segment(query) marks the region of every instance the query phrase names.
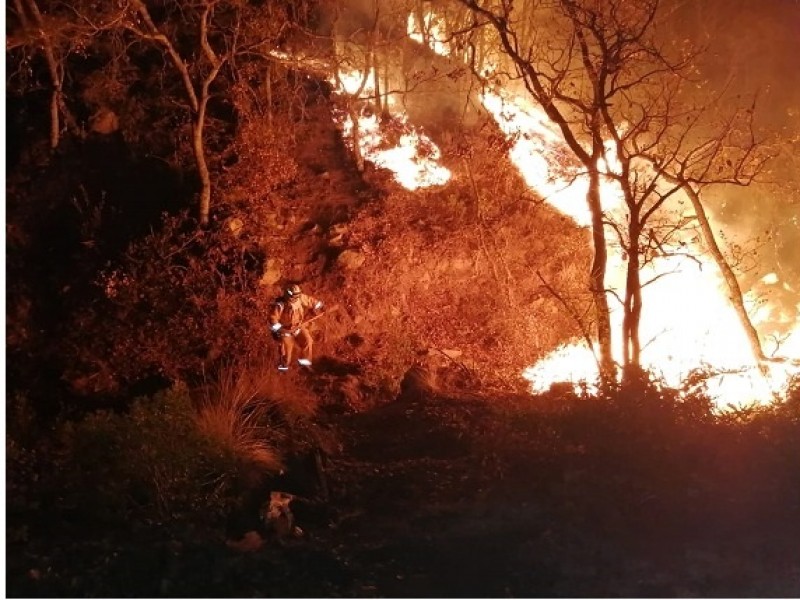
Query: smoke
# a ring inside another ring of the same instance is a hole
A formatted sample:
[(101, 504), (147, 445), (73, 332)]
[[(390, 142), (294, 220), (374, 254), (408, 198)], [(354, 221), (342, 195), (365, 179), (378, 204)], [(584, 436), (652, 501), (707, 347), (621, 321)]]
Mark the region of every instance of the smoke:
[(763, 109), (760, 114), (762, 125), (800, 130), (800, 71), (797, 67), (796, 58), (800, 53), (800, 3), (796, 0), (766, 0), (759, 2), (748, 0), (680, 0), (673, 17), (678, 33), (708, 48), (699, 66), (712, 85), (719, 88), (731, 80), (735, 90), (745, 95), (760, 91), (760, 102)]
[(676, 0), (671, 21), (677, 34), (704, 46), (706, 50), (698, 65), (701, 75), (708, 80), (711, 89), (727, 89), (730, 104), (743, 104), (757, 96), (755, 117), (757, 126), (777, 135), (779, 140), (779, 155), (771, 165), (768, 181), (745, 188), (728, 188), (717, 191), (710, 199), (710, 206), (717, 229), (723, 232), (729, 251), (738, 248), (744, 260), (739, 282), (760, 302), (763, 314), (769, 314), (765, 324), (777, 332), (795, 325), (800, 319), (800, 140), (800, 72), (796, 58), (800, 53), (800, 5), (797, 0)]
[[(407, 32), (409, 15), (420, 6), (406, 0), (339, 0), (336, 11), (328, 11), (322, 19), (327, 29), (322, 34), (334, 36), (340, 45), (346, 41), (359, 46), (362, 58), (371, 42), (377, 14), (379, 34), (377, 38), (376, 58), (382, 95), (390, 92), (390, 102), (407, 115), (411, 123), (422, 128), (437, 142), (464, 128), (474, 126), (484, 113), (477, 98), (478, 87), (466, 69), (456, 61), (438, 54), (423, 44), (409, 39)], [(433, 7), (435, 3), (421, 3), (426, 7)]]
[[(796, 323), (800, 314), (800, 141), (800, 79), (796, 56), (800, 55), (800, 0), (662, 0), (668, 14), (662, 34), (704, 46), (706, 51), (696, 65), (702, 77), (708, 81), (707, 91), (726, 89), (728, 105), (749, 105), (757, 96), (755, 119), (758, 127), (776, 134), (781, 141), (779, 157), (771, 166), (770, 182), (743, 188), (725, 187), (706, 197), (716, 231), (723, 232), (722, 241), (728, 251), (741, 254), (740, 282), (744, 290), (752, 292), (768, 306), (771, 316), (766, 319), (776, 331), (780, 322), (785, 328)], [(380, 7), (386, 35), (399, 44), (381, 60), (408, 73), (419, 73), (417, 88), (403, 99), (411, 122), (423, 126), (436, 137), (438, 130), (454, 129), (463, 123), (469, 90), (464, 79), (452, 75), (453, 63), (419, 45), (407, 43), (403, 35), (403, 20), (412, 3), (399, 1), (367, 0), (345, 0), (339, 4), (340, 10), (335, 29), (339, 36), (364, 40), (364, 33), (373, 26), (376, 5)], [(436, 72), (439, 77), (429, 77), (428, 72)], [(432, 7), (437, 3), (422, 3)]]

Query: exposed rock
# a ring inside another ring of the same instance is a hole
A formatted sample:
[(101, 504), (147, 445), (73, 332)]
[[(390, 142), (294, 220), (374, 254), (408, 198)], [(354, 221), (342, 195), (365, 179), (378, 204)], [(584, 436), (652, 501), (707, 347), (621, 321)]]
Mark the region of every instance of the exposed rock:
[(355, 270), (361, 267), (364, 263), (366, 258), (363, 253), (356, 250), (349, 249), (342, 252), (337, 259), (337, 262), (342, 269), (347, 270)]
[(278, 214), (274, 212), (269, 213), (265, 214), (264, 218), (267, 229), (271, 230), (276, 229), (283, 229), (283, 224), (282, 220)]
[(344, 237), (348, 230), (347, 225), (343, 224), (336, 224), (330, 228), (329, 232), (329, 236), (328, 244), (333, 247), (340, 247), (344, 245)]
[(465, 259), (461, 258), (459, 259), (453, 259), (450, 264), (451, 270), (458, 272), (463, 272), (470, 271), (474, 270), (475, 266), (471, 259)]
[(270, 499), (263, 516), (266, 525), (279, 536), (296, 535), (302, 534), (302, 531), (294, 525), (294, 516), (290, 508), (290, 504), (296, 497), (292, 494), (280, 491), (272, 491), (270, 494)]
[(244, 224), (242, 220), (238, 218), (233, 218), (227, 221), (227, 225), (228, 229), (232, 232), (234, 236), (238, 236), (240, 234)]
[(264, 540), (258, 532), (254, 531), (249, 531), (239, 540), (227, 540), (226, 545), (232, 549), (241, 552), (255, 552), (261, 549), (264, 544)]
[(260, 283), (262, 286), (275, 284), (280, 280), (282, 272), (282, 260), (271, 258), (266, 261), (264, 272), (261, 278)]
[(422, 364), (418, 364), (411, 367), (404, 375), (400, 385), (400, 393), (397, 400), (408, 400), (406, 401), (418, 400), (422, 394), (430, 392), (435, 387), (435, 377), (431, 370)]
[(119, 129), (119, 118), (113, 111), (106, 107), (101, 107), (90, 119), (90, 127), (93, 132), (105, 135), (113, 133)]

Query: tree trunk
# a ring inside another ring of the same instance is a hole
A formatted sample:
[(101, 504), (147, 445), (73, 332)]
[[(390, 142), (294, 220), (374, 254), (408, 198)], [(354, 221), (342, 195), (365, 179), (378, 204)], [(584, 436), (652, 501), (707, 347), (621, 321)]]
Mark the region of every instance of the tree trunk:
[(389, 67), (390, 62), (387, 57), (386, 63), (384, 66), (384, 76), (383, 89), (384, 93), (383, 104), (384, 115), (387, 119), (391, 117), (391, 112), (389, 108), (389, 98), (390, 84), (389, 77), (390, 65)]
[(202, 227), (207, 226), (209, 221), (211, 190), (211, 179), (205, 156), (204, 147), (203, 131), (205, 122), (206, 102), (207, 98), (201, 101), (201, 109), (193, 123), (193, 152), (197, 168), (201, 186), (199, 204), (199, 222)]
[(383, 113), (382, 100), (380, 91), (381, 89), (380, 84), (379, 63), (375, 46), (373, 45), (370, 51), (371, 55), (371, 61), (374, 83), (375, 105), (375, 109), (377, 117), (382, 117)]
[(206, 120), (208, 102), (210, 97), (210, 87), (225, 61), (218, 61), (214, 56), (215, 65), (202, 84), (197, 113), (193, 125), (193, 150), (201, 184), (201, 191), (199, 203), (199, 222), (201, 227), (207, 226), (209, 222), (211, 191), (211, 179), (205, 155), (204, 142), (204, 128)]
[(587, 200), (591, 213), (592, 221), (592, 236), (594, 256), (589, 277), (589, 287), (594, 301), (599, 352), (599, 368), (601, 380), (607, 382), (613, 380), (616, 374), (612, 351), (610, 314), (608, 300), (605, 288), (605, 277), (607, 261), (607, 251), (600, 194), (600, 182), (599, 173), (595, 167), (589, 171), (589, 185)]
[(348, 109), (352, 124), (352, 129), (353, 151), (358, 172), (364, 172), (364, 159), (360, 145), (360, 134), (359, 117), (358, 112), (353, 105), (353, 100), (348, 100)]
[(380, 16), (378, 0), (376, 0), (374, 8), (375, 12), (375, 19), (370, 38), (370, 47), (371, 65), (373, 72), (375, 100), (375, 107), (376, 113), (379, 117), (383, 116), (380, 80), (379, 61), (377, 55), (377, 49), (379, 37), (379, 22)]
[[(54, 150), (59, 145), (61, 128), (60, 109), (62, 102), (62, 78), (59, 71), (59, 67), (52, 44), (46, 33), (41, 13), (35, 0), (26, 0), (29, 11), (35, 25), (41, 44), (52, 86), (50, 102), (50, 147)], [(24, 11), (21, 18), (24, 19)]]
[(761, 363), (767, 360), (763, 352), (758, 334), (750, 319), (744, 304), (742, 292), (735, 274), (724, 256), (717, 243), (699, 194), (689, 183), (685, 183), (683, 187), (690, 199), (698, 219), (704, 240), (720, 271), (728, 288), (729, 296), (746, 335), (752, 351), (757, 361)]
[(630, 242), (629, 242), (623, 319), (623, 366), (625, 370), (640, 366), (641, 356), (641, 346), (639, 334), (639, 328), (641, 317), (642, 302), (641, 291), (641, 277), (639, 260), (641, 250), (639, 244), (639, 228), (635, 224), (638, 219), (638, 214), (631, 214), (630, 218), (632, 223), (629, 228)]
[[(371, 62), (368, 57), (365, 63), (364, 74), (358, 89), (350, 95), (351, 97), (347, 99), (347, 108), (351, 119), (352, 125), (353, 150), (358, 171), (363, 173), (364, 167), (364, 158), (361, 150), (360, 143), (359, 111), (356, 107), (356, 103), (360, 102), (361, 95), (367, 83), (370, 71)], [(337, 74), (337, 82), (341, 85)]]
[(192, 110), (196, 112), (199, 110), (199, 102), (197, 96), (188, 66), (170, 40), (163, 34), (158, 29), (153, 21), (148, 9), (142, 0), (131, 0), (133, 5), (143, 20), (147, 27), (147, 31), (146, 38), (156, 42), (164, 48), (172, 63), (178, 71), (181, 77), (186, 94)]
[(272, 73), (272, 68), (270, 64), (267, 64), (266, 69), (266, 92), (267, 114), (268, 125), (271, 131), (273, 128), (273, 112)]

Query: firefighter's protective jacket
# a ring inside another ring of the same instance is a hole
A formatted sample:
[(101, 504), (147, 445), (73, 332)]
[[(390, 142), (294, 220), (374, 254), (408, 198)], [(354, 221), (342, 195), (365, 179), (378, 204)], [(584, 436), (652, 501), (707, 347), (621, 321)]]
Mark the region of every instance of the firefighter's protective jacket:
[(307, 317), (307, 313), (320, 313), (323, 307), (323, 303), (319, 300), (307, 294), (301, 293), (296, 298), (291, 301), (281, 298), (274, 303), (269, 314), (270, 329), (277, 330), (278, 323), (285, 329), (293, 329), (299, 326)]

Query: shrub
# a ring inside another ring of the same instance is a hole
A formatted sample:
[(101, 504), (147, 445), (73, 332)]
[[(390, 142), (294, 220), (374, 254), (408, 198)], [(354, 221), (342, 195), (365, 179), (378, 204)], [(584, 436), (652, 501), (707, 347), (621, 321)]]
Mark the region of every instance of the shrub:
[(783, 397), (768, 407), (761, 407), (757, 410), (752, 410), (749, 422), (750, 426), (758, 432), (759, 436), (767, 441), (785, 461), (788, 467), (793, 469), (795, 478), (800, 477), (800, 376), (796, 375), (790, 379)]
[(6, 400), (6, 419), (7, 441), (12, 440), (21, 446), (29, 446), (32, 440), (38, 435), (37, 416), (34, 408), (28, 397), (24, 394), (20, 393), (9, 394)]
[(98, 518), (111, 521), (133, 517), (152, 522), (163, 522), (204, 515), (212, 519), (222, 516), (234, 500), (232, 496), (236, 479), (236, 466), (225, 451), (199, 432), (194, 421), (195, 412), (186, 389), (176, 387), (151, 397), (135, 400), (129, 411), (123, 414), (106, 411), (92, 413), (77, 423), (64, 425), (61, 431), (62, 449), (59, 468), (60, 487), (64, 496), (65, 507), (92, 519)]
[(791, 377), (786, 387), (784, 402), (785, 409), (799, 419), (800, 419), (800, 373)]
[(231, 368), (222, 368), (218, 379), (211, 389), (206, 389), (204, 398), (196, 416), (196, 422), (199, 433), (227, 452), (231, 457), (255, 468), (267, 472), (280, 470), (282, 463), (269, 430), (265, 425), (269, 410), (274, 406), (267, 399), (272, 383), (267, 371), (257, 371), (253, 369), (246, 369), (238, 372)]
[(195, 420), (199, 432), (217, 447), (252, 474), (266, 474), (280, 470), (283, 465), (283, 455), (294, 450), (305, 442), (313, 442), (313, 433), (305, 436), (302, 430), (308, 426), (317, 408), (317, 398), (306, 389), (293, 385), (290, 379), (282, 376), (270, 365), (259, 361), (244, 361), (237, 365), (221, 365), (215, 380), (205, 388)]
[(264, 257), (257, 240), (220, 225), (207, 231), (200, 231), (185, 217), (164, 217), (162, 229), (130, 245), (124, 260), (117, 267), (110, 266), (98, 280), (100, 297), (84, 310), (75, 313), (72, 322), (66, 323), (60, 341), (67, 370), (66, 377), (74, 391), (84, 394), (114, 393), (137, 381), (153, 375), (169, 381), (198, 381), (202, 373), (225, 358), (234, 358), (261, 351), (269, 339), (265, 316), (269, 299), (259, 293), (258, 282)]

